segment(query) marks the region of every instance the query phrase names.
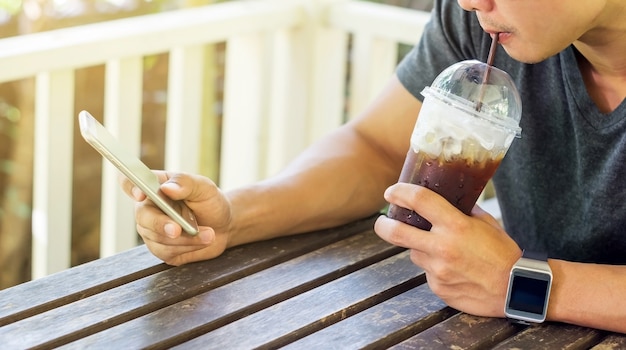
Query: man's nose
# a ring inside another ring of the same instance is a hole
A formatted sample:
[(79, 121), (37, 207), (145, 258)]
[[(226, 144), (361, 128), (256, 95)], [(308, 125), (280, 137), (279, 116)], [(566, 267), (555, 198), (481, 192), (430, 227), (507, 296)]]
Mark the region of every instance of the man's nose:
[(466, 11), (476, 11), (487, 12), (492, 10), (494, 6), (494, 0), (457, 0), (459, 5)]

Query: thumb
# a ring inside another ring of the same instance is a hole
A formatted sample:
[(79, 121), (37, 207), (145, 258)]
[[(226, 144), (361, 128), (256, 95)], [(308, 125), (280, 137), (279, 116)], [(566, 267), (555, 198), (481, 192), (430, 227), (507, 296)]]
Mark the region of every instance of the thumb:
[(174, 200), (181, 200), (185, 198), (189, 191), (185, 191), (185, 189), (177, 182), (170, 179), (165, 182), (161, 184), (160, 189), (170, 198)]
[(218, 190), (214, 183), (209, 179), (201, 176), (181, 173), (174, 174), (167, 174), (167, 180), (161, 184), (160, 189), (169, 197), (174, 200), (184, 200), (188, 202), (198, 202), (210, 199), (213, 193), (218, 191)]

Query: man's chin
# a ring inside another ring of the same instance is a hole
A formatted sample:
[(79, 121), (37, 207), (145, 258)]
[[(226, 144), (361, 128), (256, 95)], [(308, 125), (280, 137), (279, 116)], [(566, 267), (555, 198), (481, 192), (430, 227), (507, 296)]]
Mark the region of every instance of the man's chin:
[(508, 50), (505, 46), (504, 48), (505, 50), (510, 57), (520, 62), (528, 64), (534, 64), (539, 63), (547, 59), (552, 56), (549, 55), (534, 53), (530, 50), (520, 51), (512, 50)]

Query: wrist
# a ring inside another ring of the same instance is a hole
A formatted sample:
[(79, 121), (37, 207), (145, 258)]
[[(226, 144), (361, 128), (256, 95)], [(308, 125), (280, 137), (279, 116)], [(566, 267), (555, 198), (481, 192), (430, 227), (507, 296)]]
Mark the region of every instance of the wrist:
[[(236, 189), (225, 194), (230, 208), (230, 218), (224, 232), (227, 236), (227, 246), (228, 248), (248, 243), (253, 241), (249, 232), (251, 227), (257, 223), (257, 216), (263, 214), (255, 214), (256, 210), (253, 204), (254, 200), (245, 201), (246, 193), (241, 189)], [(262, 226), (258, 226), (259, 230)]]
[(229, 247), (237, 246), (248, 243), (277, 237), (283, 235), (292, 228), (286, 224), (291, 224), (292, 220), (284, 220), (291, 217), (289, 210), (281, 207), (281, 195), (271, 186), (265, 186), (260, 183), (230, 191), (225, 195), (229, 204), (231, 217), (230, 222), (227, 226), (228, 242)]
[(513, 266), (511, 270), (508, 285), (505, 304), (505, 315), (514, 322), (526, 324), (533, 323), (541, 323), (545, 321), (549, 305), (553, 275), (547, 260), (547, 254), (524, 251), (523, 255)]
[(567, 295), (562, 293), (567, 289), (562, 288), (564, 283), (569, 283), (568, 278), (571, 274), (569, 275), (564, 272), (565, 265), (570, 264), (562, 260), (553, 259), (549, 259), (548, 262), (549, 263), (553, 273), (553, 280), (547, 316), (547, 320), (563, 322), (575, 322), (575, 317), (570, 317), (577, 312), (575, 312), (576, 307), (573, 308), (572, 301), (567, 299)]

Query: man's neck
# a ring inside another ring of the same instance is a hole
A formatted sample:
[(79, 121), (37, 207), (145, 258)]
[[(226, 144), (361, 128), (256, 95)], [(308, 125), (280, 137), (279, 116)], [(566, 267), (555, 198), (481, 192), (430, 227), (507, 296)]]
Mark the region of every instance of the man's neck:
[(578, 61), (580, 70), (590, 95), (600, 110), (605, 113), (615, 110), (626, 98), (626, 4), (621, 0), (613, 3), (613, 8), (607, 9), (603, 18), (599, 18), (597, 27), (583, 35), (574, 45), (579, 52)]

